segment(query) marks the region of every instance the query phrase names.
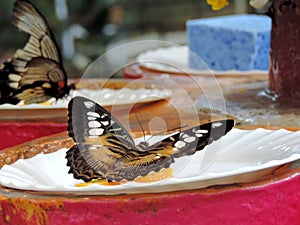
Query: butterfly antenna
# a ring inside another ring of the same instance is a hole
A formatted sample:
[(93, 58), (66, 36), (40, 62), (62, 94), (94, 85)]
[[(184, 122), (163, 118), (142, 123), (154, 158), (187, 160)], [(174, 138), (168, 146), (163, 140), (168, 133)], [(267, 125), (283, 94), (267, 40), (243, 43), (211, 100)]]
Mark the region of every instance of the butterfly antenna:
[(144, 130), (141, 122), (136, 113), (135, 116), (142, 131), (144, 139), (144, 141), (146, 141), (145, 138), (145, 131)]
[(163, 131), (156, 133), (147, 139), (147, 142), (149, 142), (149, 140), (155, 136), (166, 133), (172, 131), (180, 129), (187, 127), (189, 126), (187, 125), (182, 125), (184, 126), (180, 126), (173, 128)]

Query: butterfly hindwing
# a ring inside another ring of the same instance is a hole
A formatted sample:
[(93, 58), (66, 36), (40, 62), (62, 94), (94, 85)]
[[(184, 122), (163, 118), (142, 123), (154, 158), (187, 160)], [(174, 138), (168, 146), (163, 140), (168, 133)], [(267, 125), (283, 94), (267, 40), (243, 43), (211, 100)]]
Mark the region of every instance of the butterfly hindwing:
[(73, 173), (75, 178), (84, 180), (85, 181), (90, 181), (94, 179), (106, 179), (102, 175), (96, 172), (95, 169), (90, 166), (79, 149), (77, 145), (74, 145), (67, 153), (66, 157), (68, 160), (68, 166), (70, 166), (70, 173)]
[(164, 168), (168, 168), (174, 161), (174, 159), (187, 155), (191, 155), (198, 151), (202, 150), (207, 145), (225, 135), (234, 125), (234, 120), (225, 120), (217, 121), (198, 126), (173, 135), (162, 140), (152, 145), (145, 142), (135, 145), (133, 140), (124, 127), (106, 110), (96, 103), (88, 99), (81, 97), (76, 97), (71, 100), (68, 110), (69, 114), (68, 128), (69, 136), (73, 138), (76, 143), (75, 147), (71, 148), (67, 154), (68, 166), (70, 166), (70, 173), (73, 173), (75, 178), (89, 181), (96, 178), (101, 179), (104, 177), (110, 181), (133, 180), (139, 176), (144, 176), (153, 171), (158, 171)]

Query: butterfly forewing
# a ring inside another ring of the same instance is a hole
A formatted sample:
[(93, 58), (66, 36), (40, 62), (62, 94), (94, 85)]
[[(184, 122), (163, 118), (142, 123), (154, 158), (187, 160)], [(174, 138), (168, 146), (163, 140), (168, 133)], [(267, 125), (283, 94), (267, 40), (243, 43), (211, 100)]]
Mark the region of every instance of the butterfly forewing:
[[(45, 101), (52, 97), (60, 98), (69, 93), (71, 87), (67, 86), (67, 76), (62, 64), (62, 58), (58, 46), (52, 33), (45, 19), (39, 11), (27, 0), (17, 0), (14, 5), (13, 14), (13, 24), (20, 30), (30, 35), (28, 40), (23, 49), (18, 49), (12, 59), (4, 64), (0, 70), (0, 98), (0, 104), (7, 103), (15, 104), (24, 99), (24, 104), (37, 103), (41, 101)], [(26, 91), (27, 89), (34, 90), (30, 95), (28, 93), (21, 93), (22, 91)], [(39, 84), (43, 91), (43, 92), (35, 90)]]
[(128, 172), (128, 171), (132, 172), (132, 167), (136, 167), (135, 174), (131, 177), (143, 176), (147, 175), (150, 171), (158, 171), (164, 168), (168, 168), (174, 161), (174, 159), (184, 156), (193, 154), (197, 151), (203, 150), (205, 146), (217, 140), (231, 130), (234, 124), (234, 120), (223, 120), (214, 122), (201, 125), (173, 135), (158, 142), (150, 146), (149, 145), (143, 155), (141, 154), (137, 157), (128, 162), (128, 168), (124, 169), (122, 174), (125, 178)]
[(234, 125), (234, 121), (229, 119), (227, 120), (222, 120), (209, 123), (201, 125), (197, 127), (192, 128), (176, 134), (161, 141), (155, 144), (156, 148), (160, 148), (164, 146), (172, 146), (173, 154), (172, 152), (172, 157), (177, 158), (181, 157), (185, 155), (191, 155), (198, 151), (202, 150), (206, 146), (222, 137), (231, 130)]
[[(70, 101), (68, 109), (68, 117), (69, 115), (68, 128), (69, 136), (73, 138), (78, 144), (78, 148), (81, 154), (80, 157), (85, 158), (87, 163), (94, 168), (95, 172), (107, 177), (109, 172), (114, 170), (117, 167), (122, 167), (123, 158), (129, 156), (131, 152), (136, 152), (136, 147), (132, 138), (126, 130), (117, 120), (112, 117), (110, 113), (91, 100), (81, 97), (75, 97)], [(75, 160), (76, 155), (74, 158), (68, 158), (69, 162)], [(72, 170), (76, 171), (76, 169), (82, 170), (82, 168), (73, 168)], [(67, 154), (72, 155), (72, 150)], [(71, 165), (75, 163), (70, 162)]]
[(58, 48), (54, 37), (45, 19), (42, 15), (31, 3), (26, 0), (17, 0), (15, 3), (13, 13), (13, 24), (19, 29), (24, 32), (29, 34), (30, 36), (28, 43), (25, 46), (23, 50), (27, 52), (35, 57), (41, 57), (45, 58), (50, 59), (58, 63), (62, 62), (61, 61), (61, 56), (58, 50)]
[[(135, 146), (133, 140), (129, 134), (123, 126), (106, 110), (93, 101), (82, 97), (75, 97), (70, 101), (68, 109), (69, 117), (68, 126), (68, 130), (69, 134), (76, 142), (81, 143), (88, 143), (87, 141), (97, 140), (102, 143), (106, 143), (108, 140), (113, 142), (114, 140), (123, 142), (119, 144), (126, 143), (132, 147)], [(102, 137), (105, 137), (105, 140), (102, 140)]]
[[(87, 181), (94, 179), (98, 176), (100, 178), (104, 177), (110, 181), (133, 180), (139, 176), (144, 176), (153, 171), (158, 171), (164, 168), (168, 168), (174, 161), (175, 158), (193, 154), (197, 151), (201, 150), (207, 145), (223, 136), (234, 126), (234, 120), (223, 120), (201, 125), (173, 135), (158, 142), (150, 146), (146, 143), (135, 145), (133, 140), (129, 134), (121, 124), (106, 110), (96, 103), (88, 99), (81, 97), (76, 97), (71, 100), (68, 108), (69, 112), (68, 130), (69, 136), (73, 138), (76, 143), (76, 147), (71, 148), (67, 153), (68, 165), (75, 178)], [(87, 173), (84, 172), (87, 167)]]

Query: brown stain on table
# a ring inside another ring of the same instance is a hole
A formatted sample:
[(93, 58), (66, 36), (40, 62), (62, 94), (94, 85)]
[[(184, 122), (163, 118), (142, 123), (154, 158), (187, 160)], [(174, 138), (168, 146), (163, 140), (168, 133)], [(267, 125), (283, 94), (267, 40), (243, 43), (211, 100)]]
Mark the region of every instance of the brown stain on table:
[[(4, 201), (6, 204), (10, 206), (13, 214), (18, 216), (24, 221), (29, 224), (40, 225), (48, 224), (48, 218), (47, 211), (50, 210), (61, 210), (64, 206), (63, 202), (58, 200), (52, 200), (45, 202), (41, 202), (37, 200), (32, 199), (24, 197), (22, 198), (12, 198), (2, 199), (1, 201), (3, 205)], [(10, 216), (3, 214), (1, 215), (4, 216), (4, 221), (6, 221), (9, 225), (11, 220)], [(3, 210), (2, 207), (1, 210)]]

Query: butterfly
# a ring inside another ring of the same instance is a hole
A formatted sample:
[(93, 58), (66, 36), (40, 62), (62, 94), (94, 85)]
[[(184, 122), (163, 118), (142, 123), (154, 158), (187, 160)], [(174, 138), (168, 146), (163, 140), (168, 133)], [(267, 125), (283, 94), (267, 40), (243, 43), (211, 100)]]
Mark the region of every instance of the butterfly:
[(69, 102), (68, 111), (68, 135), (77, 143), (66, 152), (67, 165), (70, 166), (69, 173), (73, 174), (75, 179), (81, 179), (86, 182), (96, 179), (111, 181), (119, 181), (124, 180), (131, 181), (140, 176), (144, 176), (153, 171), (157, 172), (164, 168), (168, 168), (173, 163), (175, 158), (193, 154), (198, 151), (202, 150), (204, 147), (223, 136), (233, 128), (234, 124), (234, 120), (229, 119), (212, 122), (191, 128), (168, 137), (152, 145), (145, 141), (136, 145), (133, 139), (127, 131), (118, 120), (113, 117), (108, 111), (95, 102), (83, 97), (75, 97)]
[(63, 97), (69, 93), (70, 89), (74, 89), (74, 85), (67, 86), (67, 76), (62, 64), (62, 57), (54, 37), (45, 19), (30, 1), (26, 0), (17, 0), (14, 5), (13, 12), (13, 24), (20, 30), (30, 35), (28, 41), (23, 48), (16, 51), (12, 59), (9, 59), (0, 66), (0, 104), (7, 103), (16, 104), (22, 100), (26, 104), (43, 102), (53, 97), (57, 99)]

